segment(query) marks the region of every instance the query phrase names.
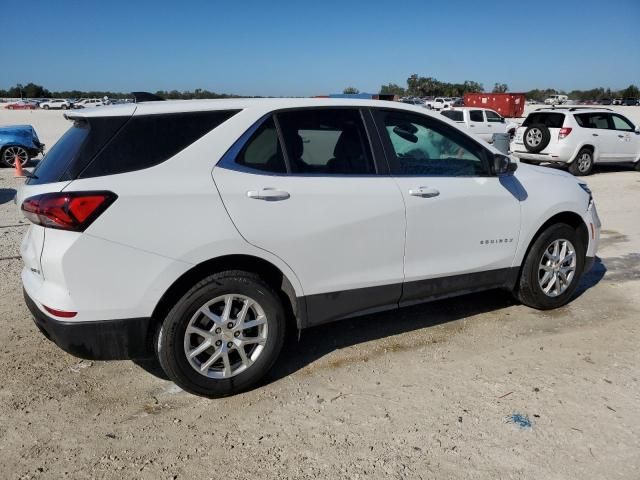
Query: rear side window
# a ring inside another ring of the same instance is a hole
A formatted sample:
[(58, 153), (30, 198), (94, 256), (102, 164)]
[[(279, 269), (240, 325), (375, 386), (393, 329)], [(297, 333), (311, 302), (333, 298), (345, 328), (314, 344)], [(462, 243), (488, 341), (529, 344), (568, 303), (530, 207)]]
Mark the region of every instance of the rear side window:
[(464, 120), (462, 111), (448, 110), (440, 112), (442, 115), (449, 118), (450, 119), (457, 122), (463, 122)]
[(525, 120), (521, 126), (527, 127), (536, 124), (540, 124), (545, 126), (548, 128), (562, 128), (564, 122), (565, 116), (563, 113), (551, 112), (536, 112), (530, 114)]
[(609, 129), (610, 127), (609, 119), (610, 115), (603, 113), (587, 113), (575, 115), (576, 120), (580, 126), (584, 128), (595, 129)]
[(470, 113), (470, 121), (477, 122), (484, 122), (483, 112), (480, 110), (471, 110)]
[(355, 109), (311, 109), (278, 113), (277, 117), (285, 144), (287, 156), (292, 173), (338, 174), (347, 175), (376, 174), (365, 128), (359, 110)]
[(78, 177), (85, 178), (122, 173), (148, 168), (159, 164), (169, 159), (217, 127), (236, 113), (236, 111), (212, 111), (133, 116)]

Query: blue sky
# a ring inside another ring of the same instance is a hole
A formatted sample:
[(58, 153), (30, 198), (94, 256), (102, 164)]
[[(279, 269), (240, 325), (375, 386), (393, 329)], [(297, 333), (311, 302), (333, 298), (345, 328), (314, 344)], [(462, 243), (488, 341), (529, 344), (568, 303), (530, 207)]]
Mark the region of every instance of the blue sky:
[(394, 82), (404, 86), (408, 76), (413, 73), (453, 82), (476, 79), (490, 89), (495, 82), (506, 82), (512, 91), (551, 87), (567, 90), (600, 86), (619, 88), (640, 83), (640, 54), (639, 50), (640, 0), (478, 1), (447, 0), (433, 1), (280, 1), (276, 0), (194, 1), (19, 1), (3, 0), (3, 26), (0, 44), (0, 89), (32, 81), (53, 90), (66, 89), (129, 91), (207, 88), (212, 91), (250, 95), (301, 96), (337, 92), (350, 85), (365, 91), (377, 91), (382, 83)]

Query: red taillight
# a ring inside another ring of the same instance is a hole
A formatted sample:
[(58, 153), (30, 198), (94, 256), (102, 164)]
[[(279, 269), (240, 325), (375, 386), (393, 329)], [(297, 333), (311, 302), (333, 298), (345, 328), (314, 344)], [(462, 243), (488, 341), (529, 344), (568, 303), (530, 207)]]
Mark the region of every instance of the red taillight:
[(43, 194), (28, 198), (23, 202), (22, 207), (25, 217), (35, 224), (47, 227), (75, 231), (84, 231), (117, 197), (113, 192), (58, 192)]
[(71, 318), (77, 315), (77, 312), (63, 311), (51, 308), (44, 305), (43, 306), (43, 307), (46, 311), (55, 316), (63, 318)]
[(565, 138), (571, 133), (572, 129), (573, 128), (567, 127), (562, 127), (564, 128), (560, 128), (559, 132), (558, 139), (563, 139)]

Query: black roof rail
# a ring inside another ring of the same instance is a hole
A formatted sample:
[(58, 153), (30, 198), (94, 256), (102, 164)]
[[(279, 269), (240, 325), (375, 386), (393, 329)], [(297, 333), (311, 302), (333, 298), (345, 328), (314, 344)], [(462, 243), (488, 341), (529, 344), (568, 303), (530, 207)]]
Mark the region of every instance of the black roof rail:
[(535, 111), (548, 110), (566, 110), (570, 111), (583, 110), (592, 110), (594, 109), (599, 110), (603, 110), (612, 111), (612, 109), (608, 108), (604, 108), (597, 106), (592, 106), (572, 107), (566, 106), (562, 106), (558, 107), (552, 106), (548, 107), (544, 107), (536, 109)]
[(134, 102), (137, 103), (143, 102), (160, 101), (164, 101), (165, 99), (154, 94), (147, 92), (132, 92), (132, 94), (134, 98)]

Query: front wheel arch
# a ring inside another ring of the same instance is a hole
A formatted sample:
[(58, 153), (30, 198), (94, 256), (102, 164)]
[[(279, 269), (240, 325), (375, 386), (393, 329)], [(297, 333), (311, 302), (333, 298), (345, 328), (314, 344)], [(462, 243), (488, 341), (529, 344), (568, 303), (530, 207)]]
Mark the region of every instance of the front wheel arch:
[[(581, 216), (575, 212), (565, 211), (554, 215), (547, 220), (539, 227), (534, 235), (530, 239), (525, 252), (520, 263), (519, 268), (518, 278), (520, 278), (525, 261), (533, 245), (540, 235), (552, 225), (560, 223), (566, 224), (576, 229), (579, 239), (584, 243), (585, 251), (588, 251), (589, 241), (589, 231), (587, 226)], [(517, 290), (518, 285), (514, 286)]]

